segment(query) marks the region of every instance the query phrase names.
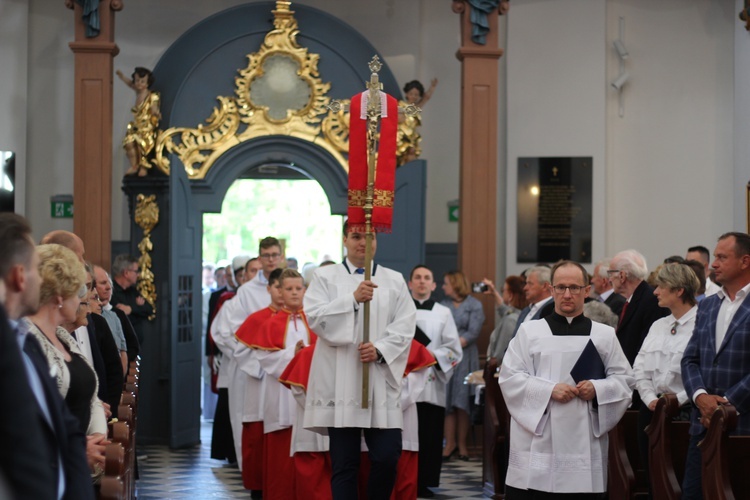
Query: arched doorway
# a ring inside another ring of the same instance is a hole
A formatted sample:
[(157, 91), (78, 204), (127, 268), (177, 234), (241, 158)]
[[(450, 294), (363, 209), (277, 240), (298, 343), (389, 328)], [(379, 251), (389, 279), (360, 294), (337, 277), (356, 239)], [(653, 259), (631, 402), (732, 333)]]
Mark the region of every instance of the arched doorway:
[[(144, 442), (168, 442), (173, 448), (198, 443), (200, 434), (201, 295), (201, 253), (202, 213), (219, 212), (226, 192), (234, 181), (248, 171), (269, 164), (293, 165), (300, 173), (319, 182), (327, 196), (333, 214), (345, 214), (347, 201), (347, 175), (342, 163), (342, 155), (309, 134), (290, 132), (229, 137), (229, 147), (223, 148), (200, 178), (189, 177), (181, 157), (175, 154), (168, 155), (170, 176), (161, 178), (127, 178), (123, 183), (134, 213), (138, 198), (154, 194), (160, 220), (151, 233), (154, 285), (158, 297), (157, 320), (149, 325), (148, 339), (142, 349), (143, 380), (139, 413), (139, 438)], [(274, 2), (260, 2), (231, 8), (208, 18), (189, 30), (168, 49), (153, 71), (163, 100), (161, 128), (192, 127), (205, 123), (222, 96), (231, 96), (237, 69), (243, 67), (248, 54), (258, 49), (269, 31), (269, 14), (275, 7)], [(346, 24), (319, 10), (299, 5), (293, 5), (300, 28), (299, 41), (319, 55), (320, 78), (331, 84), (330, 94), (337, 98), (347, 98), (363, 90), (363, 82), (369, 78), (367, 63), (377, 51), (362, 36)], [(379, 236), (378, 261), (404, 272), (424, 258), (425, 161), (413, 161), (397, 171), (393, 234)], [(386, 92), (400, 96), (396, 80), (385, 64), (379, 73)], [(141, 253), (143, 230), (134, 219), (131, 225), (131, 252)]]

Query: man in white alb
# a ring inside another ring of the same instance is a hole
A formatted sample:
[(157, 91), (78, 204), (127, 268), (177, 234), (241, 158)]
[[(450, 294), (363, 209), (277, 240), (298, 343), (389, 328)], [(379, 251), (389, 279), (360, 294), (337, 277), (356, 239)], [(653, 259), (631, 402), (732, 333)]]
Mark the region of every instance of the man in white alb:
[[(501, 367), (499, 383), (511, 417), (510, 454), (506, 482), (506, 500), (553, 498), (567, 494), (575, 494), (575, 498), (600, 498), (607, 488), (608, 431), (616, 425), (630, 404), (634, 382), (633, 373), (612, 328), (592, 321), (582, 315), (584, 301), (589, 293), (588, 275), (580, 264), (563, 260), (552, 269), (551, 276), (556, 311), (545, 318), (523, 324), (509, 346)], [(580, 360), (584, 366), (579, 373), (576, 363)]]
[(442, 462), (443, 430), (446, 400), (446, 386), (453, 373), (453, 367), (460, 363), (463, 352), (451, 310), (431, 299), (431, 295), (436, 287), (432, 271), (424, 265), (418, 265), (413, 268), (408, 285), (417, 310), (416, 316), (417, 330), (416, 341), (423, 343), (436, 359), (437, 364), (426, 369), (428, 378), (425, 388), (417, 401), (419, 445), (418, 466), (418, 496), (422, 498), (430, 498), (435, 495), (428, 487), (438, 487)]
[[(335, 500), (357, 498), (357, 478), (360, 461), (361, 435), (365, 437), (371, 463), (367, 498), (389, 499), (395, 482), (396, 468), (401, 452), (402, 411), (400, 406), (401, 384), (415, 327), (416, 311), (402, 274), (373, 263), (371, 280), (364, 280), (365, 250), (365, 234), (348, 231), (344, 224), (344, 242), (348, 255), (343, 263), (317, 269), (304, 298), (304, 308), (311, 328), (318, 336), (310, 372), (304, 422), (304, 427), (329, 435), (332, 466), (332, 493)], [(370, 341), (363, 344), (363, 305), (370, 301)], [(369, 368), (368, 408), (362, 408), (362, 382), (363, 367)], [(373, 237), (373, 256), (377, 245)]]

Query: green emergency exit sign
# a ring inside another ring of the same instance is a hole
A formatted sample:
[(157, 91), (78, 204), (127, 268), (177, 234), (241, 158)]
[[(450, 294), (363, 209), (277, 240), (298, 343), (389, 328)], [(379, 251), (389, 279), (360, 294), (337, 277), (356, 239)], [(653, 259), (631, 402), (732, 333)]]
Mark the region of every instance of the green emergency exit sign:
[(71, 196), (60, 195), (51, 197), (51, 218), (72, 218), (74, 213), (73, 202), (73, 197)]

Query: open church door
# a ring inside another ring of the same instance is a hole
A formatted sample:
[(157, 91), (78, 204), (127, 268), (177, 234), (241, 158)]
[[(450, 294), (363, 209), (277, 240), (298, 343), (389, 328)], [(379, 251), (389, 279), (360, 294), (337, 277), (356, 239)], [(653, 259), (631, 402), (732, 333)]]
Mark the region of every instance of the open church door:
[(395, 197), (392, 234), (379, 233), (377, 237), (378, 243), (375, 261), (385, 266), (401, 272), (407, 281), (411, 270), (416, 264), (424, 263), (425, 253), (425, 207), (426, 185), (426, 162), (422, 160), (415, 160), (396, 169), (395, 186)]
[(172, 162), (169, 193), (170, 197), (170, 296), (171, 334), (168, 338), (170, 355), (169, 374), (170, 413), (169, 418), (169, 446), (175, 448), (196, 444), (200, 441), (201, 327), (202, 218), (192, 201), (191, 184), (179, 162)]

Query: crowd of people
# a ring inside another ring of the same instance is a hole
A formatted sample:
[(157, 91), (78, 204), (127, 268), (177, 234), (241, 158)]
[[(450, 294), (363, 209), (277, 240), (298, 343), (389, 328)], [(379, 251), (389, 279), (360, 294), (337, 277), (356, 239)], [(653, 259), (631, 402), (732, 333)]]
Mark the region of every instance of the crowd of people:
[[(366, 259), (366, 237), (344, 225), (343, 240), (346, 256), (342, 263), (325, 262), (308, 277), (296, 270), (296, 261), (284, 259), (280, 240), (270, 236), (260, 241), (257, 257), (237, 256), (225, 266), (204, 267), (206, 349), (211, 385), (218, 394), (210, 456), (238, 464), (245, 487), (254, 498), (411, 498), (433, 496), (445, 460), (469, 460), (468, 437), (476, 400), (467, 376), (479, 369), (478, 339), (486, 319), (476, 292), (461, 271), (446, 272), (441, 283), (446, 299), (435, 302), (436, 279), (431, 268), (418, 263), (408, 277)], [(603, 498), (607, 490), (608, 431), (616, 426), (627, 409), (638, 409), (638, 442), (644, 464), (648, 459), (646, 430), (661, 394), (674, 393), (691, 425), (682, 498), (702, 498), (700, 442), (717, 407), (732, 403), (738, 410), (737, 434), (750, 433), (747, 340), (750, 317), (750, 235), (735, 232), (721, 235), (713, 253), (703, 246), (691, 247), (684, 257), (672, 256), (651, 271), (641, 253), (629, 249), (595, 263), (591, 277), (581, 264), (571, 261), (533, 265), (520, 276), (506, 276), (501, 288), (485, 277), (484, 292), (494, 298), (498, 314), (485, 356), (499, 365), (498, 382), (511, 417), (510, 454), (505, 487), (506, 499), (534, 499), (573, 494), (578, 498)], [(86, 262), (82, 239), (66, 231), (52, 231), (35, 246), (27, 220), (15, 214), (0, 214), (0, 372), (0, 390), (9, 410), (0, 414), (0, 493), (21, 498), (93, 498), (103, 464), (108, 420), (115, 417), (124, 378), (144, 339), (142, 328), (154, 311), (137, 289), (139, 261), (125, 254), (114, 258), (111, 278), (104, 268)]]
[(149, 307), (133, 287), (136, 281), (137, 261), (127, 256), (117, 257), (113, 266), (114, 283), (105, 270), (86, 261), (83, 241), (68, 231), (54, 231), (44, 236), (38, 246), (32, 241), (30, 224), (22, 217), (13, 213), (0, 213), (0, 360), (0, 394), (6, 406), (0, 417), (0, 498), (92, 499), (103, 472), (109, 420), (116, 417), (121, 395), (130, 364), (139, 354), (138, 319)]

